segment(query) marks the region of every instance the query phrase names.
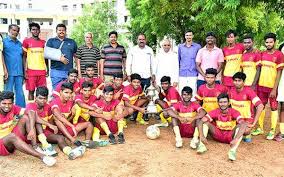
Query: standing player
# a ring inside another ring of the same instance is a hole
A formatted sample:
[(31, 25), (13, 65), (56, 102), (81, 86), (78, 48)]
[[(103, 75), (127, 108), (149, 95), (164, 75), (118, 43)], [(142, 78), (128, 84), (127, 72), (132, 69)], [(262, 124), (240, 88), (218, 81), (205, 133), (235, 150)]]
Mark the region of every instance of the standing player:
[(71, 83), (73, 86), (73, 93), (77, 94), (78, 92), (79, 94), (80, 89), (79, 84), (77, 80), (78, 76), (78, 71), (75, 69), (71, 69), (68, 71), (68, 75), (67, 80), (61, 81), (56, 87), (54, 91), (53, 89), (52, 96), (54, 98), (58, 98), (60, 95), (61, 87), (63, 83), (68, 82), (66, 83)]
[(66, 82), (62, 84), (60, 93), (60, 97), (54, 99), (50, 104), (52, 112), (54, 117), (55, 123), (56, 124), (58, 128), (66, 138), (76, 145), (78, 146), (82, 145), (80, 141), (76, 140), (77, 136), (78, 133), (84, 130), (85, 130), (86, 136), (86, 140), (90, 140), (92, 136), (93, 131), (93, 127), (92, 123), (83, 121), (76, 124), (72, 124), (71, 122), (73, 117), (72, 113), (73, 101), (71, 101), (71, 99), (73, 91), (73, 87), (71, 83)]
[(219, 108), (209, 112), (206, 116), (202, 118), (198, 126), (200, 134), (200, 142), (197, 149), (197, 153), (203, 153), (207, 151), (205, 144), (207, 144), (206, 138), (208, 133), (217, 141), (230, 144), (231, 147), (228, 153), (229, 159), (233, 161), (236, 160), (236, 152), (239, 145), (245, 132), (246, 126), (247, 126), (245, 122), (241, 122), (241, 117), (239, 112), (233, 108), (229, 108), (230, 103), (229, 102), (229, 96), (225, 93), (223, 93), (218, 96), (218, 100)]
[(25, 64), (25, 72), (26, 84), (26, 88), (29, 92), (28, 99), (29, 101), (34, 100), (34, 92), (36, 87), (42, 86), (46, 86), (46, 77), (48, 69), (48, 61), (44, 59), (44, 57), (43, 53), (44, 49), (45, 41), (40, 39), (39, 37), (40, 29), (40, 25), (37, 23), (31, 23), (30, 25), (29, 23), (29, 28), (32, 35), (32, 37), (28, 38), (26, 38), (23, 42), (23, 48), (24, 54), (23, 56), (26, 61)]
[(223, 83), (229, 90), (232, 86), (233, 88), (233, 82), (232, 77), (235, 73), (240, 71), (241, 60), (242, 54), (244, 51), (244, 47), (242, 44), (238, 43), (236, 43), (236, 36), (237, 36), (236, 32), (232, 30), (228, 30), (226, 33), (226, 37), (228, 45), (229, 46), (224, 47), (223, 50), (224, 55), (225, 59), (225, 63), (223, 75)]
[[(260, 99), (253, 90), (249, 87), (245, 87), (244, 83), (245, 85), (246, 76), (245, 74), (241, 72), (237, 72), (233, 77), (233, 82), (235, 87), (230, 90), (229, 92), (230, 102), (233, 109), (235, 109), (240, 112), (242, 118), (242, 122), (243, 121), (247, 123), (246, 134), (248, 135), (244, 137), (244, 141), (247, 142), (251, 142), (251, 136), (250, 134), (252, 129), (256, 124), (259, 118), (264, 107)], [(255, 111), (256, 109), (256, 113), (254, 113)]]
[[(96, 117), (97, 128), (99, 128), (101, 133), (105, 133), (108, 137), (111, 144), (116, 144), (117, 142), (114, 135), (117, 131), (118, 132), (117, 139), (120, 144), (124, 143), (125, 141), (123, 132), (124, 124), (123, 117), (124, 119), (123, 111), (124, 113), (123, 103), (117, 99), (113, 99), (114, 95), (114, 91), (113, 87), (109, 86), (106, 86), (103, 91), (103, 98), (94, 102), (96, 103), (94, 104), (97, 109), (95, 112), (92, 112), (92, 116)], [(98, 139), (99, 135), (99, 132), (98, 134), (94, 136), (97, 137), (93, 139)]]
[(260, 71), (260, 67), (259, 65), (261, 61), (261, 54), (258, 50), (253, 47), (254, 43), (253, 41), (253, 37), (249, 35), (245, 35), (247, 36), (244, 36), (243, 42), (245, 49), (244, 54), (243, 52), (242, 59), (241, 68), (243, 72), (247, 77), (245, 81), (245, 86), (247, 86), (252, 87), (256, 92), (256, 85), (259, 77)]
[[(267, 50), (262, 53), (261, 64), (261, 69), (260, 76), (257, 89), (257, 93), (264, 105), (266, 105), (269, 100), (271, 111), (271, 129), (266, 138), (266, 139), (271, 140), (274, 138), (276, 129), (278, 116), (278, 112), (277, 107), (278, 107), (278, 103), (276, 99), (277, 95), (277, 90), (282, 71), (284, 64), (284, 57), (282, 53), (274, 48), (276, 40), (276, 34), (272, 33), (269, 33), (264, 36), (265, 44)], [(264, 109), (259, 119), (259, 128), (254, 131), (251, 135), (257, 135), (265, 133), (263, 128), (265, 113)]]
[(59, 148), (68, 156), (70, 160), (72, 160), (80, 156), (82, 156), (84, 151), (82, 151), (83, 147), (78, 147), (74, 149), (67, 145), (66, 141), (63, 135), (57, 134), (58, 133), (58, 129), (54, 124), (54, 123), (52, 119), (52, 115), (50, 106), (47, 103), (48, 93), (48, 89), (45, 87), (38, 87), (36, 90), (36, 95), (35, 102), (31, 103), (28, 104), (26, 108), (26, 112), (30, 120), (31, 119), (35, 119), (36, 121), (36, 129), (38, 133), (38, 140), (41, 142), (44, 152), (49, 155), (56, 155), (57, 153), (49, 143), (54, 143), (58, 144)]
[(27, 154), (31, 155), (40, 159), (48, 166), (52, 166), (57, 162), (53, 157), (49, 157), (42, 154), (38, 152), (31, 147), (26, 143), (28, 139), (31, 140), (35, 140), (36, 133), (34, 127), (35, 121), (34, 119), (30, 119), (25, 115), (16, 123), (16, 118), (24, 112), (21, 108), (13, 104), (14, 100), (14, 93), (9, 91), (4, 91), (0, 93), (0, 152), (0, 156), (6, 156), (14, 152), (15, 148)]
[(173, 130), (175, 134), (176, 143), (176, 147), (178, 148), (182, 147), (183, 142), (182, 141), (182, 137), (186, 137), (189, 138), (193, 137), (194, 132), (197, 125), (197, 123), (201, 118), (205, 116), (206, 112), (204, 110), (199, 104), (195, 102), (191, 102), (192, 94), (192, 89), (189, 87), (184, 87), (182, 90), (182, 100), (177, 103), (172, 105), (170, 109), (166, 112), (172, 117)]
[(138, 74), (135, 73), (130, 75), (130, 79), (131, 83), (127, 86), (124, 87), (123, 91), (123, 95), (122, 100), (124, 101), (125, 109), (125, 115), (129, 115), (131, 121), (135, 121), (135, 120), (140, 124), (144, 125), (148, 123), (143, 120), (143, 114), (145, 115), (146, 112), (145, 107), (148, 104), (148, 100), (145, 96), (142, 90), (141, 83), (141, 76)]
[(162, 113), (160, 113), (161, 123), (157, 125), (166, 127), (168, 126), (168, 122), (171, 122), (171, 118), (169, 117), (165, 118), (165, 117), (162, 111), (164, 109), (168, 108), (173, 105), (173, 104), (178, 102), (182, 100), (181, 99), (180, 95), (174, 86), (171, 86), (171, 78), (168, 76), (163, 76), (160, 81), (161, 83), (162, 90), (159, 94), (159, 99), (155, 101), (157, 105), (157, 111)]

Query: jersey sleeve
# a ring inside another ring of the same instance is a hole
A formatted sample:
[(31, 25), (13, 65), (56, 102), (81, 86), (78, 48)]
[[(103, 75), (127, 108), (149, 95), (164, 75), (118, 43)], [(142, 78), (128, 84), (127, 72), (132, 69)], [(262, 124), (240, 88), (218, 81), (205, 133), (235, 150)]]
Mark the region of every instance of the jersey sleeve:
[(174, 104), (172, 104), (171, 107), (172, 109), (178, 112), (180, 112), (180, 104), (178, 103)]
[(167, 100), (172, 104), (176, 103), (180, 100), (180, 96), (177, 90), (173, 88), (171, 90), (170, 88), (169, 94), (168, 92), (169, 95), (169, 99), (171, 100)]
[(26, 38), (23, 42), (22, 47), (25, 52), (27, 52), (28, 48), (28, 42)]
[(248, 92), (249, 99), (253, 101), (252, 102), (254, 106), (258, 106), (258, 105), (262, 104), (262, 102), (255, 92), (251, 89), (249, 89)]
[(198, 103), (194, 102), (193, 103), (194, 107), (194, 111), (198, 112), (202, 109), (203, 109)]
[(22, 108), (16, 105), (13, 105), (13, 111), (14, 115), (20, 115), (20, 116), (24, 114), (25, 112), (25, 108)]
[(240, 112), (232, 108), (231, 111), (232, 109), (232, 116), (233, 120), (236, 120), (239, 124), (240, 122), (242, 119), (241, 120), (241, 116)]
[(217, 119), (218, 115), (218, 109), (214, 109), (216, 110), (213, 110), (207, 113), (208, 114), (204, 117), (208, 119), (206, 120), (212, 122), (212, 121)]
[(123, 94), (122, 99), (124, 101), (129, 101), (130, 95), (130, 91), (129, 87), (125, 87), (123, 90)]
[(284, 55), (282, 54), (283, 53), (279, 51), (278, 54), (279, 52), (276, 63), (278, 65), (276, 66), (277, 70), (282, 70), (284, 66)]
[(196, 100), (201, 101), (203, 100), (203, 95), (202, 88), (204, 87), (200, 86), (197, 91), (197, 93), (195, 97)]
[(81, 95), (76, 95), (74, 100), (76, 104), (78, 102), (83, 102), (82, 97)]
[(256, 51), (255, 54), (254, 63), (255, 61), (256, 66), (259, 66), (261, 62), (261, 52), (260, 51)]

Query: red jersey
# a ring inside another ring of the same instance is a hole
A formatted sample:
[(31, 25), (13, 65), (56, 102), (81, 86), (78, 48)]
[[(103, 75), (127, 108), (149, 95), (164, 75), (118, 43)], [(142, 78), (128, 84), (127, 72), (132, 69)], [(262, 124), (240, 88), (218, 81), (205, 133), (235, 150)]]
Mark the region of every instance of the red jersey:
[(105, 115), (109, 114), (114, 115), (114, 113), (116, 106), (117, 106), (122, 103), (118, 100), (113, 100), (109, 103), (107, 103), (104, 99), (100, 99), (100, 100), (95, 101), (94, 106), (98, 107), (96, 108), (101, 108), (103, 110), (103, 114)]
[(239, 112), (236, 110), (232, 108), (228, 108), (228, 112), (225, 114), (222, 113), (221, 108), (220, 110), (219, 108), (209, 112), (205, 117), (206, 118), (211, 122), (213, 121), (216, 123), (216, 127), (221, 130), (232, 130), (234, 129), (236, 125), (239, 121), (241, 117)]
[(82, 83), (86, 81), (92, 82), (93, 84), (93, 89), (95, 89), (101, 85), (102, 83), (103, 85), (103, 80), (98, 77), (94, 77), (94, 78), (89, 79), (91, 78), (81, 78), (79, 81), (80, 88), (82, 88)]
[[(56, 86), (55, 90), (53, 90), (52, 94), (53, 98), (56, 98), (60, 96), (61, 87), (63, 83), (67, 82), (67, 80), (63, 81), (62, 81)], [(79, 93), (80, 89), (79, 83), (77, 82), (76, 81), (73, 85), (73, 91), (75, 94)]]
[(83, 102), (89, 105), (89, 106), (93, 106), (95, 101), (97, 100), (97, 97), (93, 95), (92, 94), (88, 100), (85, 100), (82, 94), (80, 94), (75, 96), (75, 100), (76, 104), (78, 102)]
[(26, 61), (27, 59), (27, 75), (30, 76), (45, 76), (46, 74), (46, 65), (44, 57), (44, 53), (45, 41), (40, 39), (38, 40), (35, 39), (31, 37), (32, 38), (28, 38), (24, 39), (23, 44), (23, 50), (26, 52), (27, 56)]
[(15, 105), (13, 105), (10, 111), (10, 112), (5, 115), (4, 114), (0, 114), (0, 139), (10, 134), (15, 126), (16, 124), (15, 119), (16, 121), (16, 116), (18, 116), (24, 113), (24, 109)]
[[(34, 102), (32, 103), (27, 104), (26, 109), (26, 114), (28, 114), (28, 111), (33, 111), (37, 113), (39, 117), (47, 122), (51, 119), (52, 115), (51, 108), (49, 105), (50, 104), (45, 104), (42, 110), (38, 109), (38, 107), (37, 103)], [(42, 125), (43, 129), (46, 129), (46, 126), (44, 125)]]
[(202, 106), (206, 112), (208, 112), (212, 110), (217, 109), (219, 106), (217, 101), (217, 97), (222, 93), (227, 93), (227, 88), (224, 86), (216, 83), (214, 88), (208, 88), (206, 84), (204, 84), (200, 86), (197, 92), (197, 95), (195, 96), (196, 100), (201, 101), (203, 102)]
[[(114, 95), (116, 95), (119, 91), (120, 93), (116, 99), (121, 100), (122, 100), (124, 87), (126, 86), (122, 85), (119, 87), (115, 87), (114, 84), (109, 85), (112, 86), (114, 89)], [(103, 90), (105, 86), (104, 84), (104, 87), (101, 89)]]
[(179, 116), (184, 117), (192, 117), (196, 116), (197, 112), (199, 112), (202, 108), (198, 103), (194, 102), (190, 102), (190, 104), (189, 105), (185, 105), (184, 102), (180, 101), (177, 103), (172, 105), (172, 109), (178, 112)]
[(134, 105), (135, 103), (138, 99), (138, 97), (143, 96), (144, 94), (142, 90), (142, 88), (140, 85), (137, 89), (133, 89), (135, 88), (130, 84), (130, 85), (124, 87), (123, 92), (122, 100), (125, 101), (129, 101), (130, 103), (130, 104)]
[(73, 106), (73, 101), (69, 100), (65, 103), (62, 103), (61, 99), (59, 97), (54, 99), (50, 102), (50, 104), (52, 112), (54, 108), (58, 108), (61, 113), (65, 116), (65, 118), (69, 120), (69, 119), (71, 115), (71, 110)]
[(245, 51), (242, 56), (242, 60), (241, 67), (243, 71), (246, 75), (245, 86), (250, 86), (252, 85), (257, 71), (257, 67), (260, 65), (261, 61), (261, 53), (257, 50), (255, 49), (251, 52), (247, 52)]
[(161, 99), (165, 99), (166, 103), (167, 101), (168, 106), (171, 106), (173, 104), (179, 102), (177, 101), (181, 101), (181, 99), (180, 95), (176, 89), (176, 88), (172, 86), (171, 85), (167, 91), (162, 91), (159, 95)]
[(240, 71), (241, 59), (242, 55), (244, 51), (244, 47), (242, 44), (238, 43), (233, 47), (228, 47), (228, 46), (223, 48), (224, 57), (225, 61), (224, 75), (223, 80), (223, 84), (226, 86), (233, 86), (233, 82), (232, 77), (235, 73)]
[(267, 51), (262, 52), (261, 59), (261, 71), (258, 86), (259, 84), (258, 90), (265, 92), (271, 92), (271, 91), (274, 86), (276, 80), (277, 72), (278, 70), (282, 70), (284, 65), (284, 58), (283, 54), (279, 50), (275, 50), (272, 54)]
[(240, 91), (242, 92), (237, 92), (237, 90), (236, 88), (232, 88), (229, 92), (230, 103), (231, 103), (232, 108), (233, 108), (240, 112), (242, 118), (247, 119), (254, 118), (254, 106), (257, 106), (263, 103), (261, 101), (260, 99), (253, 90), (249, 87), (245, 87)]

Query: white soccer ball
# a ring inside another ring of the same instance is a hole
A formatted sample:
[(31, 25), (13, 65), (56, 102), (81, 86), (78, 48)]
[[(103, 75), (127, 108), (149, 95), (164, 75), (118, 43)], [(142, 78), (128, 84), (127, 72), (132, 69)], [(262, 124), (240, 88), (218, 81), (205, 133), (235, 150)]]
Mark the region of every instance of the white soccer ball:
[(148, 138), (154, 140), (152, 139), (157, 139), (160, 135), (160, 130), (157, 126), (153, 125), (152, 125), (148, 127), (147, 127), (146, 131), (146, 135)]

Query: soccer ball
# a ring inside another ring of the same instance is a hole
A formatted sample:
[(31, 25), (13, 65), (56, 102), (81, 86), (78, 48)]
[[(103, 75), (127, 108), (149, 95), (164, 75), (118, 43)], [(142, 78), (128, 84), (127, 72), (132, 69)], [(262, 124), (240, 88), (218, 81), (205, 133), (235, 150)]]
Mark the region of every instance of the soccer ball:
[(152, 139), (157, 139), (160, 135), (160, 130), (157, 126), (153, 125), (152, 125), (148, 127), (147, 127), (146, 131), (146, 135), (148, 138), (154, 140)]

